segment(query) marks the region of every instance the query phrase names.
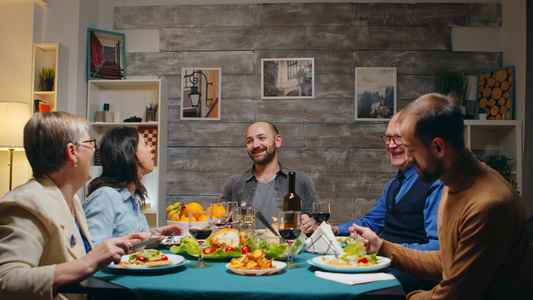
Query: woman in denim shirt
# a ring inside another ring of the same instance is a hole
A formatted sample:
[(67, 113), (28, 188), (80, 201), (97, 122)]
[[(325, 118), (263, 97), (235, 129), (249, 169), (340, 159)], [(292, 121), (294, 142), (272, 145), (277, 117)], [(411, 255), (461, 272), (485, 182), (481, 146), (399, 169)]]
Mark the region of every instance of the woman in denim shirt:
[[(84, 201), (83, 205), (92, 239), (93, 244), (97, 245), (103, 240), (111, 237), (122, 236), (134, 232), (145, 232), (150, 230), (143, 210), (147, 193), (146, 189), (141, 181), (144, 176), (152, 172), (154, 168), (154, 162), (152, 158), (152, 150), (135, 128), (126, 127), (112, 129), (106, 133), (101, 142), (99, 152), (101, 165), (103, 170), (101, 175), (89, 183), (88, 190), (88, 198)], [(183, 229), (177, 225), (169, 225), (155, 229), (168, 236), (173, 232), (180, 235)]]

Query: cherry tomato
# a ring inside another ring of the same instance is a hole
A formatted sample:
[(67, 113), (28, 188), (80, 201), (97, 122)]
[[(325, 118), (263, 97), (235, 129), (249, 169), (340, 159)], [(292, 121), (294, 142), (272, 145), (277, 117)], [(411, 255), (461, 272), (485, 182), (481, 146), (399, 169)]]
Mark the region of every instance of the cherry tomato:
[(162, 258), (157, 260), (158, 261), (164, 261), (168, 260), (168, 257), (166, 255), (162, 255)]
[(206, 248), (204, 249), (203, 250), (204, 254), (211, 254), (213, 253), (218, 249), (214, 248)]
[(235, 251), (236, 250), (232, 247), (227, 247), (225, 250), (225, 252)]
[(139, 256), (134, 260), (139, 261), (143, 262), (147, 260), (146, 259), (144, 256)]
[(241, 251), (243, 255), (250, 252), (250, 248), (247, 246), (243, 246), (241, 249)]
[(364, 257), (362, 258), (357, 261), (357, 263), (361, 263), (364, 264), (368, 263), (368, 258)]

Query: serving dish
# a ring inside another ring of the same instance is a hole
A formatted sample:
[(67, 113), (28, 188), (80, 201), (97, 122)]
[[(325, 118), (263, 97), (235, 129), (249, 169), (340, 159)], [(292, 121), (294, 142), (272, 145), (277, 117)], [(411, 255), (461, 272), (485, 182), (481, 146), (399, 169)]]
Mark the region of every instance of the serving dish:
[(390, 266), (391, 261), (388, 257), (377, 256), (378, 262), (376, 265), (366, 266), (342, 266), (332, 265), (328, 263), (323, 261), (323, 257), (329, 258), (333, 258), (333, 255), (326, 256), (318, 256), (308, 260), (307, 262), (311, 265), (326, 271), (339, 272), (353, 273), (364, 272), (371, 272), (379, 270)]
[(284, 269), (286, 267), (286, 263), (278, 261), (273, 261), (272, 263), (277, 268), (269, 269), (251, 270), (230, 268), (230, 263), (226, 264), (226, 268), (234, 273), (239, 275), (252, 276), (258, 276), (269, 275), (277, 273)]

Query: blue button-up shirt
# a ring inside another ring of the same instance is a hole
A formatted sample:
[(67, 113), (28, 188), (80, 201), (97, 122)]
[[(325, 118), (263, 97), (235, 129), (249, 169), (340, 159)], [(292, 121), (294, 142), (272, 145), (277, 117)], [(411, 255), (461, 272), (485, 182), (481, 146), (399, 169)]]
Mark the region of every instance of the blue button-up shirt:
[(150, 230), (145, 216), (141, 206), (141, 200), (139, 195), (133, 196), (127, 188), (116, 189), (111, 187), (101, 187), (93, 192), (83, 203), (83, 207), (85, 212), (90, 232), (93, 245), (96, 246), (105, 239), (113, 237), (120, 237), (135, 232), (146, 232)]
[[(403, 243), (402, 245), (408, 248), (423, 250), (439, 250), (438, 234), (437, 229), (438, 208), (444, 185), (440, 180), (436, 180), (430, 187), (423, 212), (425, 228), (429, 242), (425, 244), (412, 243), (412, 244)], [(354, 223), (358, 225), (368, 227), (379, 234), (385, 225), (384, 220), (387, 212), (386, 201), (387, 192), (394, 178), (388, 182), (381, 197), (371, 210), (361, 218), (339, 225), (340, 235), (349, 235), (348, 228)], [(404, 171), (405, 178), (395, 200), (397, 201), (402, 198), (417, 180), (419, 176), (414, 165)]]

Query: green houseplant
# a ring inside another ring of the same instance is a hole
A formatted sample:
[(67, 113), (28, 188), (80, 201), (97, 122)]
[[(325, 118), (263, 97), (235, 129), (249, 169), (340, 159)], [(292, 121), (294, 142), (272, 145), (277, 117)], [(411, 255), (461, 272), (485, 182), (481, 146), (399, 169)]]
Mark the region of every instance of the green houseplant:
[(483, 160), (487, 165), (500, 173), (505, 180), (507, 180), (518, 192), (517, 184), (512, 178), (511, 169), (509, 163), (512, 159), (504, 155), (499, 154), (497, 155), (492, 155), (485, 158)]
[(462, 106), (466, 106), (467, 102), (468, 80), (468, 76), (465, 74), (457, 71), (443, 70), (439, 70), (434, 73), (435, 85), (435, 92), (440, 93), (446, 95), (451, 94), (457, 98), (457, 105)]
[(41, 90), (44, 91), (52, 91), (53, 89), (54, 82), (55, 76), (55, 69), (50, 67), (42, 67), (39, 73), (39, 78), (41, 85)]

